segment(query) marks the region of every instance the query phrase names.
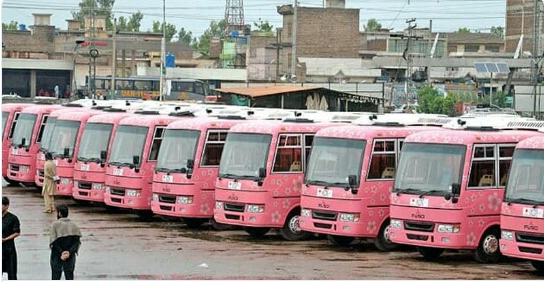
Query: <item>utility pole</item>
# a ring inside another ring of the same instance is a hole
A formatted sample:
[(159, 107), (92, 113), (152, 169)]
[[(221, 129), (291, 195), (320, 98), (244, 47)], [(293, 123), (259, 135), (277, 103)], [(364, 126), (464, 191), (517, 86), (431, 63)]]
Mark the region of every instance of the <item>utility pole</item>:
[(538, 85), (539, 69), (538, 65), (540, 62), (540, 50), (539, 46), (540, 42), (539, 38), (540, 36), (540, 12), (539, 0), (534, 0), (533, 11), (533, 48), (532, 53), (533, 55), (531, 67), (532, 73), (533, 93), (534, 103), (533, 112), (533, 116), (536, 117), (537, 113), (540, 109), (537, 109), (537, 96), (538, 90), (537, 92)]
[(406, 72), (405, 77), (406, 75), (405, 86), (405, 91), (406, 103), (409, 104), (409, 98), (411, 90), (412, 81), (411, 77), (412, 73), (412, 62), (413, 58), (411, 56), (410, 51), (411, 53), (410, 47), (412, 40), (412, 38), (416, 38), (413, 34), (413, 30), (417, 27), (417, 23), (413, 25), (411, 24), (417, 20), (413, 17), (412, 19), (405, 20), (408, 25), (407, 32), (408, 30), (408, 36), (405, 36), (407, 39), (406, 47), (404, 53), (403, 52), (403, 57), (407, 64)]
[(113, 41), (112, 45), (113, 50), (112, 51), (112, 68), (111, 85), (110, 90), (111, 88), (111, 99), (115, 99), (115, 83), (117, 59), (116, 46), (116, 31), (117, 33), (116, 24), (116, 18), (114, 18), (113, 32), (112, 37), (112, 41)]
[(294, 6), (293, 23), (292, 27), (293, 25), (292, 37), (293, 35), (292, 42), (293, 42), (292, 47), (291, 74), (291, 78), (296, 77), (297, 47), (297, 35), (298, 25), (297, 20), (298, 0), (294, 0)]
[(163, 0), (163, 26), (162, 24), (163, 30), (163, 36), (161, 40), (161, 53), (160, 66), (161, 70), (160, 77), (160, 87), (159, 100), (162, 101), (165, 88), (165, 78), (166, 74), (165, 59), (165, 43), (166, 31), (165, 10), (165, 0)]

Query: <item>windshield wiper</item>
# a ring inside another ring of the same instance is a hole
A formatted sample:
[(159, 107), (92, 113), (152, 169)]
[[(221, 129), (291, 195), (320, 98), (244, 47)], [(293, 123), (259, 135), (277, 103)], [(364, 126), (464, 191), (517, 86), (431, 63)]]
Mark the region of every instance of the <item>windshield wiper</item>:
[(420, 194), (419, 198), (423, 198), (424, 196), (429, 195), (433, 193), (441, 192), (445, 192), (447, 191), (439, 190), (430, 190), (428, 191), (423, 192), (425, 193)]
[(517, 198), (515, 199), (507, 200), (507, 204), (510, 205), (513, 203), (527, 204), (534, 205), (533, 208), (535, 208), (539, 206), (544, 206), (544, 202), (542, 202), (530, 199), (524, 198)]
[(109, 162), (110, 165), (116, 166), (120, 166), (124, 163), (118, 162), (114, 162), (116, 161), (112, 162)]
[(102, 159), (98, 158), (89, 158), (88, 161), (100, 163), (98, 162), (102, 162)]
[(78, 156), (77, 161), (81, 161), (86, 162), (90, 160), (88, 159), (83, 157), (79, 157)]
[(306, 182), (307, 185), (316, 185), (325, 186), (329, 183), (325, 181), (313, 180), (311, 180)]
[(236, 174), (224, 173), (226, 174), (220, 174), (219, 177), (220, 178), (239, 179), (245, 178), (243, 177), (245, 176), (234, 175)]
[(349, 184), (344, 182), (335, 182), (333, 183), (326, 183), (328, 184), (324, 187), (326, 188), (333, 187), (337, 187), (348, 188), (349, 186)]
[[(421, 190), (412, 188), (406, 188), (404, 189), (394, 189), (393, 192), (396, 192), (398, 197), (401, 194), (410, 194), (414, 193), (421, 192)], [(409, 193), (410, 192), (412, 193)]]

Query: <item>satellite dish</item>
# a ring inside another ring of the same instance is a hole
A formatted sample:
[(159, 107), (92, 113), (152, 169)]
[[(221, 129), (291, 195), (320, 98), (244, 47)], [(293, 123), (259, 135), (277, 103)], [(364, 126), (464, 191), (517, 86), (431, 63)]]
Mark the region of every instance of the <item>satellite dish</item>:
[(287, 77), (288, 76), (284, 75), (279, 79), (282, 81), (286, 81), (287, 79)]

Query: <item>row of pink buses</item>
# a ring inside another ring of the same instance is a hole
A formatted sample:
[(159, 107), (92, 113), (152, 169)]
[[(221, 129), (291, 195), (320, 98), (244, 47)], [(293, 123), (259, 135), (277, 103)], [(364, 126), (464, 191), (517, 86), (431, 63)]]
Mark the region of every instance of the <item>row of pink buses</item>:
[(8, 181), (12, 184), (16, 184), (16, 182), (8, 179), (7, 177), (8, 163), (7, 161), (9, 153), (9, 148), (11, 144), (11, 139), (18, 120), (19, 115), (24, 108), (32, 105), (28, 104), (2, 104), (2, 168), (2, 177)]

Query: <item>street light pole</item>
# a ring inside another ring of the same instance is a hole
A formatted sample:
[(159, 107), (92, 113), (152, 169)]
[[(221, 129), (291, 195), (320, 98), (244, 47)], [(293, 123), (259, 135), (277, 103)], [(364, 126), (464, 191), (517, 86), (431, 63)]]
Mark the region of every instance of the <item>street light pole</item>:
[(73, 52), (73, 64), (72, 75), (73, 77), (72, 82), (73, 84), (71, 88), (71, 93), (72, 91), (71, 97), (72, 97), (77, 94), (77, 90), (76, 71), (76, 66), (77, 50), (80, 45), (80, 44), (84, 42), (84, 40), (76, 40)]
[(165, 77), (166, 73), (165, 60), (165, 43), (166, 31), (165, 10), (165, 0), (163, 0), (163, 36), (161, 40), (161, 46), (160, 73), (160, 87), (159, 100), (162, 101), (163, 99), (163, 95), (165, 87)]

